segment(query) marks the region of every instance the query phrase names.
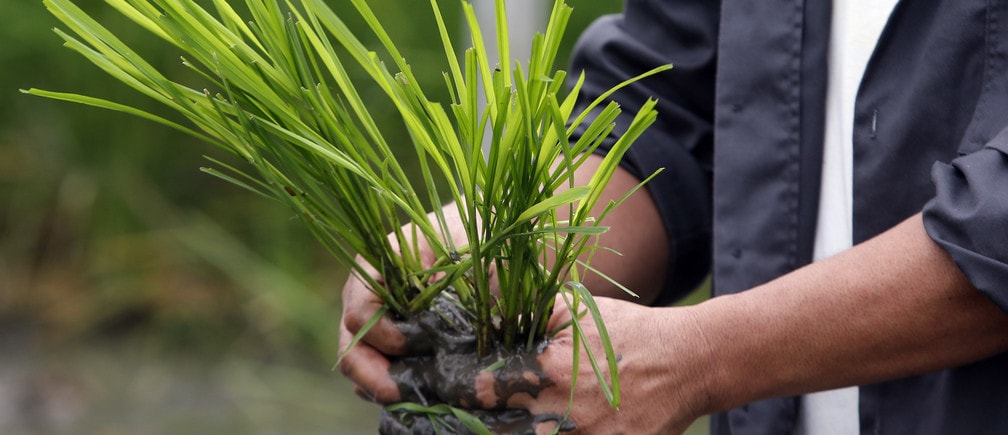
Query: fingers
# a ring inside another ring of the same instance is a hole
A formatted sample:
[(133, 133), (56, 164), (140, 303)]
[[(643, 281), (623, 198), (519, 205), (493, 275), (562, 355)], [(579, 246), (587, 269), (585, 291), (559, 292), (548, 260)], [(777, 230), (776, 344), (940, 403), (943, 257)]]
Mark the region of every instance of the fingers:
[(561, 388), (556, 388), (551, 380), (544, 376), (541, 369), (529, 367), (516, 372), (513, 367), (499, 370), (493, 373), (483, 372), (476, 376), (476, 397), (481, 407), (490, 411), (476, 411), (484, 423), (488, 423), (486, 414), (511, 413), (515, 420), (509, 422), (509, 428), (524, 427), (519, 433), (551, 434), (568, 432), (575, 429), (573, 422), (568, 419), (566, 410), (569, 393)]
[[(356, 344), (350, 347), (354, 339), (367, 324), (373, 320), (384, 304), (357, 275), (352, 275), (343, 289), (343, 313), (340, 323), (340, 349), (345, 351), (338, 365), (339, 370), (356, 384), (355, 393), (365, 400), (388, 404), (402, 400), (402, 396), (397, 382), (388, 371), (393, 368), (390, 358), (430, 353), (429, 340), (417, 339), (429, 333), (416, 324), (400, 324), (391, 320), (389, 316), (382, 316), (368, 329)], [(454, 235), (458, 237), (464, 236), (456, 207), (446, 208), (445, 215)], [(369, 282), (381, 284), (383, 281), (378, 271), (358, 256), (359, 273), (366, 274)], [(435, 262), (435, 255), (424, 240), (419, 240), (418, 250), (421, 262), (428, 265)], [(398, 240), (390, 234), (390, 242), (394, 250), (398, 247)]]
[[(360, 342), (348, 349), (355, 336), (364, 326), (381, 308), (383, 304), (359, 279), (351, 276), (343, 290), (343, 314), (340, 324), (340, 347), (345, 353), (337, 366), (341, 373), (355, 383), (355, 393), (365, 400), (385, 404), (401, 401), (399, 389), (396, 383), (389, 374), (390, 361), (386, 355), (401, 355), (405, 347), (406, 339), (390, 319), (384, 316), (364, 334)], [(371, 268), (371, 274), (378, 275)]]
[[(341, 321), (341, 325), (348, 333), (346, 337), (341, 331), (340, 343), (341, 349), (345, 349), (352, 341), (353, 337), (370, 321), (383, 306), (382, 302), (376, 295), (366, 288), (362, 281), (351, 276), (343, 290), (343, 315)], [(381, 353), (388, 355), (402, 355), (406, 350), (406, 338), (399, 329), (388, 317), (383, 317), (367, 331), (361, 341), (369, 345)]]
[[(509, 383), (511, 393), (507, 399), (507, 406), (526, 409), (538, 414), (558, 412), (566, 407), (573, 381), (574, 339), (574, 330), (569, 324), (573, 318), (562, 298), (558, 296), (555, 310), (548, 323), (549, 331), (568, 325), (550, 338), (546, 345), (517, 371), (512, 369), (510, 374), (497, 373), (493, 378), (481, 377), (477, 381), (493, 383), (492, 387), (478, 382), (477, 391), (501, 391), (503, 383)], [(580, 362), (578, 368), (577, 389), (583, 393), (602, 396), (601, 388), (588, 360), (589, 356), (584, 348), (579, 348)], [(596, 357), (604, 357), (604, 349), (595, 323), (591, 316), (586, 316), (578, 321), (584, 334), (579, 346), (589, 346)], [(595, 300), (606, 319), (607, 327), (619, 327), (617, 307), (631, 303), (598, 296)], [(493, 397), (488, 392), (479, 397)], [(612, 343), (618, 348), (620, 343)], [(611, 326), (609, 320), (615, 320)], [(603, 359), (600, 364), (607, 364)]]
[[(340, 361), (338, 367), (341, 373), (355, 383), (355, 394), (366, 400), (383, 404), (395, 403), (401, 401), (401, 396), (398, 386), (389, 373), (390, 362), (387, 357), (373, 347), (365, 343), (359, 343), (348, 350)], [(340, 335), (341, 343), (350, 342), (352, 335), (346, 328), (341, 325)]]

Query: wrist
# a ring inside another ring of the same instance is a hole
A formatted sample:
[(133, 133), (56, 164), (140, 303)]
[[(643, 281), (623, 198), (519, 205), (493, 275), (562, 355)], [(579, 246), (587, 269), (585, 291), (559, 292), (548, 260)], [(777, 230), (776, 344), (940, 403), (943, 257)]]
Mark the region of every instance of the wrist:
[(670, 309), (679, 311), (676, 316), (669, 316), (680, 319), (682, 332), (678, 352), (673, 358), (682, 358), (683, 367), (673, 368), (684, 373), (683, 391), (685, 403), (689, 405), (697, 417), (731, 409), (772, 394), (771, 389), (776, 382), (787, 383), (780, 373), (769, 369), (775, 362), (774, 352), (765, 353), (768, 349), (761, 344), (765, 342), (759, 335), (759, 321), (749, 313), (745, 302), (733, 295), (712, 299), (697, 305)]
[(641, 334), (643, 341), (637, 345), (650, 350), (654, 373), (653, 382), (657, 390), (653, 396), (669, 401), (664, 408), (679, 414), (683, 421), (692, 421), (700, 417), (720, 410), (719, 404), (725, 402), (719, 384), (721, 370), (708, 335), (710, 331), (703, 325), (701, 309), (696, 306), (646, 309), (647, 317), (642, 319), (639, 324), (646, 325), (651, 334)]

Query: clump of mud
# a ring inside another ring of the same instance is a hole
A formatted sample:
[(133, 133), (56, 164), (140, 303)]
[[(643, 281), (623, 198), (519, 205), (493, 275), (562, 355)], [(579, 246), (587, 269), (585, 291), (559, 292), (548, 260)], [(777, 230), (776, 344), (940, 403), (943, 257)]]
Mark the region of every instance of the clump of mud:
[[(508, 409), (505, 404), (514, 394), (528, 394), (535, 398), (543, 389), (552, 385), (537, 362), (536, 356), (544, 350), (547, 342), (542, 340), (532, 352), (521, 349), (504, 349), (498, 345), (485, 357), (478, 357), (473, 317), (448, 297), (438, 297), (430, 309), (399, 323), (407, 337), (411, 356), (394, 361), (390, 371), (397, 383), (404, 401), (428, 408), (444, 404), (465, 409), (494, 434), (535, 434), (535, 427), (541, 423), (554, 422), (561, 432), (573, 430), (573, 424), (559, 415), (534, 415), (523, 409)], [(463, 421), (451, 413), (435, 413), (415, 412), (392, 406), (382, 411), (379, 430), (381, 435), (430, 435), (444, 433), (475, 434)], [(474, 393), (475, 377), (491, 366), (498, 368), (494, 372), (497, 403), (489, 410), (472, 410), (481, 407)]]

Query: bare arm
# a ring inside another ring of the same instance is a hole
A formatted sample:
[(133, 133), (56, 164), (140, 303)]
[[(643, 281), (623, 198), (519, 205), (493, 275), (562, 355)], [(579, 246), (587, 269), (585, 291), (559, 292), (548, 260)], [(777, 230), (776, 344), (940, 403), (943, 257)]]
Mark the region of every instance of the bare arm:
[(706, 378), (713, 397), (707, 411), (724, 409), (757, 399), (892, 379), (965, 364), (1008, 349), (1008, 316), (984, 295), (973, 288), (945, 252), (928, 237), (918, 214), (879, 236), (842, 253), (741, 294), (713, 299), (692, 309), (714, 370)]
[[(918, 214), (876, 238), (822, 261), (740, 294), (715, 298), (695, 306), (682, 308), (647, 308), (610, 301), (599, 301), (617, 352), (621, 354), (620, 374), (625, 396), (619, 412), (607, 407), (590, 373), (582, 366), (572, 417), (582, 433), (621, 431), (637, 433), (670, 433), (681, 430), (699, 415), (726, 410), (755, 400), (899, 378), (965, 364), (1008, 350), (1008, 316), (983, 294), (974, 290), (949, 257), (927, 235)], [(515, 398), (513, 405), (529, 408), (535, 413), (555, 412), (566, 407), (570, 364), (569, 337), (560, 336), (540, 358), (545, 371), (561, 386), (536, 398)]]
[[(600, 303), (617, 351), (620, 355), (624, 400), (620, 411), (609, 412), (590, 372), (581, 373), (573, 418), (587, 434), (607, 428), (640, 429), (642, 433), (680, 429), (697, 416), (726, 409), (760, 399), (892, 379), (965, 364), (1008, 349), (1008, 315), (972, 287), (945, 252), (925, 233), (919, 213), (883, 234), (831, 258), (803, 268), (764, 285), (736, 295), (719, 297), (688, 308), (651, 308), (601, 299)], [(640, 291), (660, 281), (665, 258), (654, 259), (666, 250), (652, 230), (662, 227), (650, 198), (642, 191), (608, 222), (614, 226), (604, 242), (625, 254), (595, 261), (613, 277)], [(535, 413), (563, 412), (569, 400), (570, 337), (560, 335), (540, 358), (543, 368), (558, 385), (543, 392), (538, 399), (514, 397), (510, 405), (528, 408)], [(396, 400), (383, 368), (384, 358), (367, 345), (343, 362), (352, 379), (369, 388), (378, 387), (378, 401)], [(353, 330), (372, 313), (360, 307), (369, 298), (350, 296), (346, 312)], [(374, 343), (390, 354), (399, 353), (394, 331), (380, 328), (374, 331)], [(637, 183), (633, 177), (623, 173), (609, 188), (617, 197)], [(592, 289), (617, 290), (601, 282), (590, 284)], [(677, 412), (654, 412), (658, 408)], [(562, 312), (555, 321), (564, 321)]]
[[(596, 296), (612, 297), (627, 300), (647, 305), (658, 297), (666, 278), (665, 270), (668, 264), (669, 246), (661, 218), (650, 194), (644, 189), (640, 189), (606, 217), (602, 224), (611, 227), (601, 238), (599, 244), (612, 250), (600, 250), (595, 253), (591, 265), (637, 294), (640, 298), (635, 298), (595, 274), (588, 274), (582, 281)], [(597, 216), (610, 200), (619, 199), (641, 182), (625, 170), (618, 169), (607, 185), (602, 197), (592, 215)], [(576, 174), (575, 185), (586, 185), (603, 158), (597, 155), (592, 155)]]

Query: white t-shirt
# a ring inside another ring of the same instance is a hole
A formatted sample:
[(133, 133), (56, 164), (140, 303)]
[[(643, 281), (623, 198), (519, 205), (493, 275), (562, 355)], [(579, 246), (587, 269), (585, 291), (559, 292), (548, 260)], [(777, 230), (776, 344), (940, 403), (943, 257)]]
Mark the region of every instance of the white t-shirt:
[[(852, 217), (853, 127), (854, 101), (866, 66), (886, 22), (898, 0), (834, 0), (829, 55), (829, 79), (827, 98), (821, 192), (813, 260), (817, 262), (852, 246)], [(857, 386), (802, 396), (797, 433), (807, 435), (843, 435), (859, 433), (858, 391)]]

